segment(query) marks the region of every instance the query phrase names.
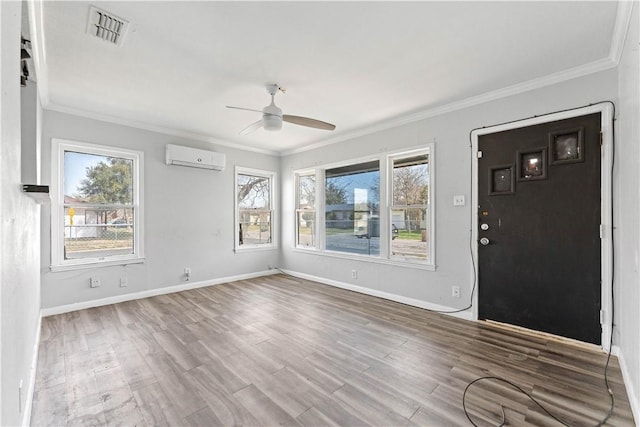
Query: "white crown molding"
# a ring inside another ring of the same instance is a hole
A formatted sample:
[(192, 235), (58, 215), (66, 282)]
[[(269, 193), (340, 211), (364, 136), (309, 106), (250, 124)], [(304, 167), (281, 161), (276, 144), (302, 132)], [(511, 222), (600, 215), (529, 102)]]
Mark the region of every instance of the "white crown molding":
[(298, 148), (281, 152), (282, 156), (292, 155), (368, 135), (378, 132), (437, 116), (471, 107), (503, 98), (520, 94), (570, 80), (616, 67), (617, 63), (608, 57), (593, 62), (513, 85), (464, 99), (411, 114), (402, 116), (371, 126), (364, 127), (348, 133), (313, 144)]
[(274, 151), (245, 146), (220, 140), (212, 136), (125, 119), (61, 106), (50, 102), (44, 35), (41, 30), (42, 26), (42, 0), (28, 0), (30, 23), (34, 53), (34, 63), (42, 105), (44, 109), (52, 110), (155, 132), (191, 139), (242, 150), (277, 156), (287, 156), (320, 148), (433, 117), (537, 89), (613, 68), (619, 64), (631, 17), (634, 2), (626, 0), (619, 1), (610, 49), (608, 57), (579, 66), (489, 92), (414, 113), (404, 115), (373, 125), (360, 128), (335, 137), (290, 150)]
[(160, 126), (126, 119), (114, 116), (77, 109), (56, 104), (51, 101), (49, 87), (44, 34), (41, 30), (43, 25), (42, 10), (42, 0), (28, 0), (29, 21), (32, 43), (35, 73), (38, 79), (37, 87), (40, 97), (42, 109), (50, 110), (92, 119), (155, 132), (213, 144), (256, 153), (278, 156), (278, 152), (227, 142), (210, 136), (178, 129)]
[(87, 111), (59, 105), (50, 102), (47, 106), (43, 104), (44, 109), (78, 116), (120, 125), (159, 133), (193, 140), (207, 142), (215, 145), (224, 146), (240, 150), (253, 152), (275, 156), (279, 156), (280, 152), (267, 150), (249, 146), (246, 146), (221, 140), (214, 137), (189, 131), (155, 125), (143, 122), (125, 119), (120, 117)]
[(41, 106), (50, 104), (49, 94), (48, 75), (46, 64), (46, 56), (44, 38), (44, 34), (42, 30), (43, 23), (42, 14), (42, 1), (28, 0), (29, 28), (31, 39), (31, 43), (35, 73), (37, 80), (37, 87), (40, 98)]
[(623, 0), (618, 2), (617, 14), (613, 32), (611, 45), (610, 48), (609, 59), (617, 65), (620, 62), (632, 15), (632, 11), (635, 1)]
[(286, 156), (311, 150), (342, 142), (418, 121), (448, 113), (503, 98), (520, 94), (537, 89), (613, 68), (619, 64), (631, 19), (634, 1), (626, 0), (620, 0), (618, 5), (612, 38), (608, 57), (579, 66), (489, 92), (411, 114), (402, 116), (371, 126), (367, 126), (339, 136), (298, 148), (281, 152), (280, 156)]

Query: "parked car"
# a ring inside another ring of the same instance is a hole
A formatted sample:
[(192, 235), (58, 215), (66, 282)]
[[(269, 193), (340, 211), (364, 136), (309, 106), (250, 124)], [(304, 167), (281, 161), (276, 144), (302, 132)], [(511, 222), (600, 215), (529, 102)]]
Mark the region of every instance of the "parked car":
[[(359, 227), (358, 231), (355, 235), (357, 238), (362, 239), (360, 238), (365, 238), (369, 239), (370, 235), (369, 234), (364, 232), (364, 227)], [(392, 240), (393, 240), (398, 237), (399, 233), (399, 231), (396, 225), (392, 223)]]
[(108, 224), (113, 225), (124, 225), (128, 224), (125, 218), (116, 218), (116, 219), (109, 221)]

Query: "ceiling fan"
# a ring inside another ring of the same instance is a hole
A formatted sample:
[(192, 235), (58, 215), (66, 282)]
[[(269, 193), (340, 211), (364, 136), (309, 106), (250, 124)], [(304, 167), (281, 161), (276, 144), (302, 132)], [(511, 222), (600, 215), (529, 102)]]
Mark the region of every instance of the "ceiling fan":
[(271, 103), (261, 110), (231, 106), (227, 106), (227, 108), (250, 111), (262, 113), (262, 119), (251, 124), (240, 132), (241, 135), (245, 135), (254, 131), (262, 127), (268, 131), (277, 131), (281, 129), (283, 121), (297, 125), (326, 130), (335, 130), (335, 125), (318, 120), (306, 117), (283, 114), (281, 109), (275, 105), (274, 98), (278, 91), (285, 93), (285, 90), (276, 84), (269, 84), (265, 86), (267, 91), (271, 96)]

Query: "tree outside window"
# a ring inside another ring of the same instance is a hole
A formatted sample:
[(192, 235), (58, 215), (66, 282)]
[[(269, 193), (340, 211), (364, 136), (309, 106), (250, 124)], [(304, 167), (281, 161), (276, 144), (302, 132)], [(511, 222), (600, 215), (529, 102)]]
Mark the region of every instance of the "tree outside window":
[(380, 256), (380, 219), (379, 215), (380, 199), (380, 179), (379, 160), (349, 165), (325, 170), (325, 249), (330, 251), (343, 252), (371, 256)]
[(237, 168), (236, 177), (237, 219), (237, 247), (260, 246), (271, 245), (273, 241), (273, 231), (272, 227), (273, 215), (273, 174), (269, 172), (246, 171), (241, 168)]
[(64, 259), (79, 259), (133, 254), (134, 242), (133, 217), (134, 213), (133, 198), (133, 160), (71, 151), (64, 151), (65, 167), (65, 191), (64, 195), (65, 225)]
[(316, 181), (315, 172), (305, 173), (296, 174), (296, 186), (297, 190), (296, 199), (296, 246), (304, 248), (316, 248)]
[[(372, 156), (372, 160), (341, 163), (337, 166), (324, 168), (320, 167), (297, 172), (294, 176), (296, 192), (296, 248), (312, 248), (320, 253), (331, 252), (333, 256), (345, 254), (380, 259), (385, 262), (411, 264), (417, 268), (435, 270), (434, 246), (433, 191), (433, 143), (395, 153)], [(323, 195), (320, 205), (324, 208), (322, 213), (317, 211), (316, 195)], [(310, 222), (314, 217), (321, 220), (319, 227)], [(316, 232), (321, 233), (319, 241), (313, 238)], [(320, 181), (316, 176), (324, 176)]]
[(141, 170), (141, 153), (134, 151), (83, 143), (54, 140), (54, 146), (59, 151), (60, 170), (55, 170), (59, 177), (52, 213), (52, 268), (56, 269), (95, 263), (121, 263), (142, 260), (142, 247), (139, 197), (141, 183), (137, 181)]
[(427, 152), (407, 157), (397, 157), (392, 159), (392, 204), (390, 208), (390, 215), (392, 227), (391, 258), (425, 260), (429, 257), (428, 242), (429, 161)]

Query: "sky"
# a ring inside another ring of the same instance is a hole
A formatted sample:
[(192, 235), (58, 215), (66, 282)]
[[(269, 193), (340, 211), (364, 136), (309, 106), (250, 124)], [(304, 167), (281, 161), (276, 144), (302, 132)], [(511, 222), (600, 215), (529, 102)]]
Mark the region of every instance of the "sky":
[(83, 153), (78, 153), (70, 151), (65, 151), (64, 166), (65, 164), (64, 179), (64, 194), (70, 196), (78, 193), (78, 187), (83, 179), (86, 178), (87, 167), (94, 166), (102, 161), (106, 163), (108, 157)]

